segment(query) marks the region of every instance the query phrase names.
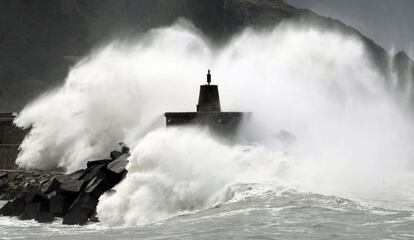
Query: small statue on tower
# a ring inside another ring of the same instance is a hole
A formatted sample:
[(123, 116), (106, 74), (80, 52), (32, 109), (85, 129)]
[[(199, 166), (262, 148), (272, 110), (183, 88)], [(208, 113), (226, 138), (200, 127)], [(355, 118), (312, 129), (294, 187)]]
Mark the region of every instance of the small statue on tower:
[(207, 82), (209, 86), (211, 82), (211, 77), (210, 70), (209, 68), (207, 76)]

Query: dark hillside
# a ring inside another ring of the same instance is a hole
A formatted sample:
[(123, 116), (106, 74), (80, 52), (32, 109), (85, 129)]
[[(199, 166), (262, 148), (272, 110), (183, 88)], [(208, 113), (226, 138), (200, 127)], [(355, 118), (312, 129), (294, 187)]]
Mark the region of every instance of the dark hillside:
[(287, 19), (303, 22), (307, 24), (316, 25), (329, 29), (335, 29), (360, 36), (366, 43), (372, 55), (373, 62), (381, 69), (385, 71), (389, 65), (387, 60), (389, 56), (385, 50), (355, 30), (336, 20), (320, 16), (308, 10), (297, 9), (287, 4), (282, 0), (124, 0), (0, 0), (0, 111), (18, 111), (30, 100), (46, 89), (54, 87), (63, 80), (74, 56), (82, 56), (95, 46), (112, 38), (144, 32), (151, 28), (170, 24), (180, 17), (188, 18), (202, 31), (217, 44), (223, 43), (235, 33), (247, 26), (265, 27), (273, 25)]

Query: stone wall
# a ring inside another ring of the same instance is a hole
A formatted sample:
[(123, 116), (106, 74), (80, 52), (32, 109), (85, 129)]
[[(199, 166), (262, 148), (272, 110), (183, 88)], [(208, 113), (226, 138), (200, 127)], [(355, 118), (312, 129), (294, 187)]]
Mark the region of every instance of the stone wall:
[(22, 142), (27, 131), (21, 129), (14, 125), (13, 121), (16, 115), (15, 113), (0, 113), (0, 169), (16, 169), (17, 167), (15, 163), (18, 154), (18, 150), (21, 143)]
[(13, 123), (14, 118), (0, 118), (0, 144), (20, 144), (24, 137), (25, 133), (26, 132), (21, 129), (15, 126)]
[(17, 165), (15, 163), (18, 153), (18, 149), (19, 145), (11, 144), (0, 144), (0, 169), (17, 169)]

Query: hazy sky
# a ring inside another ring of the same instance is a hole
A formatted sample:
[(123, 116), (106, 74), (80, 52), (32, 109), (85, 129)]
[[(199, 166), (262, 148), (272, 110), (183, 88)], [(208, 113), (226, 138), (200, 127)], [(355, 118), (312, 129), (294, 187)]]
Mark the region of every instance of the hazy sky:
[(404, 50), (412, 57), (414, 57), (414, 0), (287, 0), (290, 4), (298, 8), (308, 8), (322, 15), (338, 19), (348, 25), (350, 25), (378, 43), (385, 48), (389, 50), (394, 49), (395, 51)]

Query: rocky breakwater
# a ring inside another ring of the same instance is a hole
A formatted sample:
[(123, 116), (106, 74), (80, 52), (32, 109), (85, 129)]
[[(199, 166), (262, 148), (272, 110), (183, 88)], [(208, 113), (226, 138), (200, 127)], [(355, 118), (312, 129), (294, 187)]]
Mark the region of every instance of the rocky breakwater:
[(0, 170), (0, 200), (11, 200), (17, 196), (22, 195), (31, 189), (40, 189), (56, 176), (64, 174), (61, 172), (47, 172), (33, 171), (11, 170)]
[(90, 221), (98, 221), (96, 214), (96, 207), (100, 196), (104, 193), (110, 190), (124, 178), (127, 173), (126, 167), (129, 154), (128, 148), (124, 147), (122, 152), (114, 151), (110, 153), (111, 159), (88, 161), (86, 169), (82, 169), (69, 174), (57, 175), (53, 177), (49, 180), (35, 187), (29, 185), (22, 187), (16, 198), (6, 203), (0, 210), (0, 215), (3, 216), (17, 217), (21, 220), (35, 220), (42, 223), (54, 221), (57, 218), (63, 218), (63, 224), (84, 224)]

